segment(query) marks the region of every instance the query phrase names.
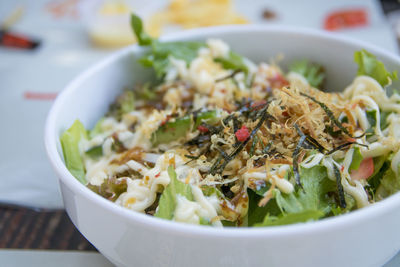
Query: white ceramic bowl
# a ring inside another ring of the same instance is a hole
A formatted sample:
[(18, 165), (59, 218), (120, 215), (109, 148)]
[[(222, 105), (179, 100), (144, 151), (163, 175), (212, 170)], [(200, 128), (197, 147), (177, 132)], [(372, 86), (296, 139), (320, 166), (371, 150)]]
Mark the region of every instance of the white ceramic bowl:
[[(124, 88), (138, 82), (148, 80), (152, 72), (142, 69), (135, 60), (144, 52), (139, 46), (131, 46), (112, 55), (86, 71), (69, 84), (56, 100), (49, 114), (45, 132), (45, 140), (48, 156), (58, 176), (66, 210), (75, 225), (86, 238), (105, 256), (116, 265), (123, 266), (323, 266), (381, 266), (400, 250), (400, 194), (394, 195), (380, 202), (360, 210), (341, 216), (311, 223), (265, 228), (231, 228), (217, 229), (210, 227), (181, 224), (144, 215), (118, 206), (94, 193), (78, 182), (68, 171), (63, 162), (59, 139), (60, 134), (78, 118), (89, 128), (106, 112), (108, 106)], [(377, 48), (360, 42), (317, 31), (295, 28), (252, 26), (234, 26), (200, 29), (169, 35), (168, 40), (204, 40), (208, 38), (221, 38), (231, 45), (232, 49), (257, 62), (268, 61), (279, 53), (284, 53), (283, 65), (295, 59), (308, 59), (323, 64), (327, 69), (328, 87), (335, 90), (341, 90), (353, 80), (357, 68), (353, 60), (353, 52), (365, 47), (385, 63), (389, 70), (400, 68), (400, 58)]]

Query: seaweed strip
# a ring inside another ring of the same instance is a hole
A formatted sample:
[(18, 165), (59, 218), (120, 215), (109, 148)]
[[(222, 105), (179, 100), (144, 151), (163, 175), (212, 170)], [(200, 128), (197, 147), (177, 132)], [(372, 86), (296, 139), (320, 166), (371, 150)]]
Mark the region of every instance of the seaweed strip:
[(323, 146), (319, 144), (317, 140), (312, 137), (308, 135), (306, 135), (307, 142), (311, 144), (322, 153), (327, 150), (323, 147)]
[(229, 121), (233, 119), (234, 115), (235, 114), (230, 114), (232, 115), (229, 115), (222, 120), (223, 124), (226, 125), (230, 122)]
[(337, 164), (333, 164), (334, 169), (334, 173), (336, 178), (337, 187), (339, 199), (339, 204), (341, 208), (346, 208), (346, 204), (344, 192), (343, 187), (341, 183), (341, 176), (340, 171), (336, 165)]
[(219, 151), (221, 155), (224, 159), (225, 160), (230, 160), (229, 156), (224, 152), (226, 151), (223, 151), (220, 147), (216, 146), (216, 149)]
[(188, 154), (184, 156), (186, 157), (192, 159), (188, 161), (184, 164), (186, 165), (195, 160), (199, 159), (201, 156), (202, 155), (203, 155), (208, 152), (211, 145), (209, 144), (201, 151), (200, 152), (198, 156), (188, 155)]
[(199, 156), (201, 155), (195, 156), (187, 154), (183, 155), (187, 158), (191, 159), (196, 160), (201, 157)]
[(235, 134), (241, 126), (240, 125), (240, 121), (236, 118), (238, 117), (233, 117), (233, 129)]
[(258, 141), (258, 139), (257, 135), (256, 135), (253, 140), (250, 150), (249, 154), (251, 158), (253, 156), (255, 147)]
[(342, 144), (335, 148), (327, 152), (326, 155), (329, 155), (337, 151), (354, 144), (359, 145), (365, 147), (369, 148), (368, 147), (368, 145), (362, 144), (360, 144), (356, 142), (349, 142)]
[(302, 145), (303, 148), (308, 149), (314, 148), (318, 150), (322, 153), (326, 150), (323, 146), (319, 144), (317, 140), (316, 140), (312, 137), (308, 135), (303, 133), (298, 125), (295, 122), (294, 126), (300, 137), (305, 136), (306, 138), (306, 139)]
[(300, 153), (300, 149), (302, 148), (304, 144), (303, 144), (306, 140), (306, 136), (303, 134), (300, 138), (294, 151), (292, 155), (293, 161), (293, 170), (295, 178), (296, 184), (301, 188), (303, 189), (300, 179), (299, 169), (298, 162), (298, 157)]
[(216, 173), (218, 166), (220, 163), (223, 157), (224, 156), (220, 155), (219, 156), (210, 169), (209, 173), (214, 175)]

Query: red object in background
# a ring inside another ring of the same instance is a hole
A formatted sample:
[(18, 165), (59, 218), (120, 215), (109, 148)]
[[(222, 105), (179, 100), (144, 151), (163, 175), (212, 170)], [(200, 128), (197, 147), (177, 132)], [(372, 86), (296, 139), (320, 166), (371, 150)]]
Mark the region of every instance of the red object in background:
[(54, 0), (49, 2), (46, 6), (46, 10), (56, 18), (69, 17), (75, 19), (79, 18), (78, 5), (80, 0)]
[(324, 29), (331, 31), (335, 31), (337, 30), (349, 28), (360, 27), (368, 25), (368, 14), (366, 9), (352, 9), (336, 11), (331, 13), (326, 16), (324, 23)]
[(9, 31), (0, 30), (0, 46), (3, 46), (16, 48), (23, 49), (32, 50), (36, 48), (40, 45), (40, 42), (31, 39), (27, 37), (22, 35), (18, 35), (8, 32)]
[(50, 93), (36, 92), (32, 92), (28, 91), (24, 93), (24, 98), (30, 100), (53, 100), (57, 97), (57, 93)]

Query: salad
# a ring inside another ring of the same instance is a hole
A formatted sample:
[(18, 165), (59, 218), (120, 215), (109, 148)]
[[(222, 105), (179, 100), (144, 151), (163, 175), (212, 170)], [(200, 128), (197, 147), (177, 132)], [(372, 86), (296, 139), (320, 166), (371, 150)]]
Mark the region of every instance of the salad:
[(255, 63), (234, 52), (220, 39), (210, 39), (205, 42), (161, 42), (148, 36), (143, 30), (142, 20), (132, 14), (131, 23), (139, 44), (147, 49), (147, 54), (138, 60), (146, 67), (153, 68), (155, 74), (152, 80), (123, 92), (110, 107), (108, 112), (88, 131), (78, 120), (61, 135), (61, 142), (66, 166), (79, 181), (98, 194), (123, 207), (152, 216), (180, 222), (220, 227), (227, 226), (259, 227), (291, 224), (312, 221), (339, 215), (362, 208), (400, 191), (399, 163), (400, 159), (400, 96), (391, 84), (397, 77), (396, 72), (389, 72), (375, 56), (364, 50), (355, 52), (354, 60), (358, 67), (357, 75), (351, 84), (340, 93), (326, 92), (324, 86), (325, 74), (323, 66), (303, 60), (291, 63), (288, 71), (284, 71), (275, 63)]

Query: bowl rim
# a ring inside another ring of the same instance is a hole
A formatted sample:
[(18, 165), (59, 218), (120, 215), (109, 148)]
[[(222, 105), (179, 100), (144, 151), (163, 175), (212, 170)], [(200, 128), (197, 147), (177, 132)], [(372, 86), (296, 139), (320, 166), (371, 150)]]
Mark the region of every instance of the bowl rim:
[[(281, 237), (299, 235), (306, 235), (312, 233), (320, 233), (326, 231), (338, 230), (367, 221), (372, 218), (388, 213), (395, 208), (400, 208), (400, 193), (395, 194), (370, 206), (342, 215), (323, 219), (313, 222), (270, 227), (248, 227), (238, 228), (228, 227), (220, 228), (180, 223), (154, 217), (119, 206), (95, 193), (79, 182), (67, 169), (57, 150), (58, 135), (56, 127), (56, 120), (63, 105), (63, 101), (76, 91), (81, 83), (100, 69), (116, 61), (120, 58), (142, 51), (142, 48), (135, 44), (115, 52), (91, 66), (68, 83), (54, 101), (46, 119), (44, 141), (48, 158), (54, 169), (58, 175), (58, 179), (64, 183), (70, 190), (117, 216), (121, 216), (126, 220), (134, 222), (142, 227), (156, 229), (182, 235), (188, 234), (203, 237), (252, 238)], [(252, 25), (236, 25), (201, 28), (172, 33), (160, 38), (161, 41), (175, 41), (199, 38), (205, 39), (210, 34), (226, 33), (241, 34), (248, 32), (277, 33), (282, 33), (323, 39), (343, 45), (349, 45), (366, 49), (379, 57), (386, 57), (400, 66), (400, 57), (379, 47), (335, 33), (295, 26), (261, 25), (254, 24)]]

